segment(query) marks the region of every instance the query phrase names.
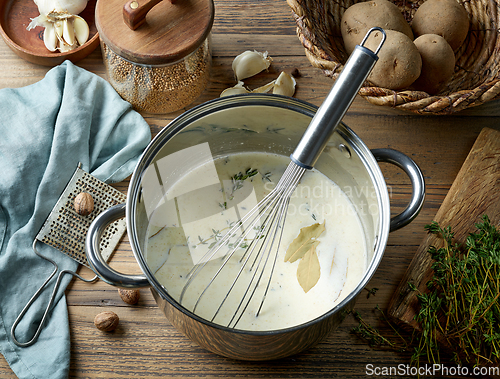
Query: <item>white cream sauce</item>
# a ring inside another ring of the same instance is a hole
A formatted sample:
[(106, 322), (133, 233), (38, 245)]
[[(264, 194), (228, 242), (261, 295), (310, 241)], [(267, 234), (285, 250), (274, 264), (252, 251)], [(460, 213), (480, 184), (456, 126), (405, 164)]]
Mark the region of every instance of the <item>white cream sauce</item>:
[[(257, 313), (267, 285), (273, 258), (265, 265), (266, 271), (251, 301), (236, 325), (236, 329), (265, 331), (291, 327), (315, 319), (328, 311), (345, 298), (357, 285), (364, 275), (367, 265), (367, 250), (362, 225), (350, 201), (337, 185), (315, 169), (306, 172), (291, 199), (279, 251), (267, 296), (257, 317)], [(199, 297), (224, 259), (224, 251), (209, 259), (203, 257), (211, 245), (225, 234), (234, 223), (238, 221), (241, 214), (250, 209), (273, 188), (280, 178), (289, 162), (289, 157), (262, 153), (238, 153), (219, 159), (188, 172), (168, 190), (150, 218), (147, 235), (146, 259), (151, 270), (172, 297), (178, 301), (194, 264), (204, 260), (207, 264), (194, 278), (187, 288), (181, 304), (192, 311)], [(325, 221), (326, 230), (318, 239), (317, 252), (322, 273), (315, 286), (305, 294), (297, 279), (298, 260), (292, 263), (284, 261), (285, 252), (290, 244), (298, 235), (301, 228)], [(205, 292), (196, 307), (195, 313), (208, 320), (212, 319), (241, 266), (240, 259), (246, 249), (237, 249), (235, 255)], [(213, 321), (222, 325), (228, 325), (242, 298), (256, 267), (251, 271), (249, 262)], [(255, 169), (259, 172), (246, 180), (234, 182), (231, 177), (250, 168)], [(212, 184), (199, 189), (199, 178), (218, 177)], [(234, 326), (235, 318), (230, 325)]]

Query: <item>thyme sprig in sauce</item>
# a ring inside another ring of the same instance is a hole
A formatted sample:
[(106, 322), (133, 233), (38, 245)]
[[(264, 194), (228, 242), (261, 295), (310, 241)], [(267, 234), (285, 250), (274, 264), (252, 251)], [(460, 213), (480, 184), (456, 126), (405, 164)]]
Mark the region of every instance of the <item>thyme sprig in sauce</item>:
[(258, 170), (256, 169), (248, 168), (245, 172), (245, 173), (240, 172), (231, 177), (232, 183), (232, 190), (230, 194), (229, 195), (229, 200), (232, 200), (234, 197), (234, 192), (242, 188), (243, 186), (243, 182), (247, 179), (252, 177), (258, 174)]
[[(240, 172), (232, 176), (231, 175), (232, 185), (231, 192), (228, 196), (228, 200), (233, 200), (234, 196), (234, 192), (242, 188), (243, 188), (243, 182), (259, 173), (257, 169), (248, 168), (244, 173)], [(212, 234), (205, 238), (198, 236), (199, 241), (196, 245), (204, 245), (211, 241), (210, 245), (207, 247), (210, 249), (215, 246), (215, 245), (223, 236), (222, 232), (228, 230), (233, 227), (235, 223), (228, 220), (228, 226), (221, 230), (216, 230), (212, 227)], [(247, 248), (249, 239), (244, 238), (244, 239), (236, 241), (240, 248)], [(222, 211), (227, 210), (228, 208), (228, 201), (223, 202), (218, 204)], [(228, 242), (227, 245), (229, 248), (233, 248), (236, 244)]]
[(240, 188), (235, 188), (237, 189), (241, 188), (242, 184), (243, 181), (251, 177), (255, 176), (258, 172), (258, 171), (259, 170), (250, 168), (246, 170), (244, 174), (240, 172), (232, 177), (231, 178), (233, 182), (233, 189), (235, 186)]

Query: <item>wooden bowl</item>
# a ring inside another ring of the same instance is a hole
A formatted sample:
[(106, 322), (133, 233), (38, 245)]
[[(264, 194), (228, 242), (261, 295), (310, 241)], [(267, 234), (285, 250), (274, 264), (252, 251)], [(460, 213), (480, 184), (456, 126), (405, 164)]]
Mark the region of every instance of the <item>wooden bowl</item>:
[(91, 53), (99, 44), (99, 39), (97, 30), (95, 24), (95, 18), (94, 11), (97, 0), (89, 0), (86, 9), (79, 14), (87, 21), (90, 31), (88, 41), (83, 45), (71, 51), (63, 53), (55, 52), (50, 52), (45, 46), (43, 40), (44, 28), (39, 26), (29, 31), (26, 29), (32, 19), (39, 15), (38, 9), (33, 0), (0, 0), (0, 32), (7, 45), (20, 57), (30, 62), (41, 65), (48, 66), (56, 66), (67, 60), (74, 62), (82, 59)]
[[(366, 82), (358, 93), (372, 104), (392, 107), (419, 114), (434, 115), (447, 115), (500, 98), (500, 57), (498, 53), (500, 46), (500, 0), (457, 0), (468, 11), (470, 24), (468, 35), (464, 43), (455, 54), (456, 58), (455, 72), (443, 90), (433, 96), (425, 92), (408, 89), (399, 91), (378, 87)], [(313, 66), (322, 69), (326, 76), (336, 79), (346, 63), (348, 56), (345, 50), (340, 30), (340, 21), (346, 8), (361, 0), (287, 0), (297, 24), (297, 34), (301, 43), (305, 47), (306, 55)], [(418, 8), (425, 0), (388, 0), (395, 3), (409, 22)]]

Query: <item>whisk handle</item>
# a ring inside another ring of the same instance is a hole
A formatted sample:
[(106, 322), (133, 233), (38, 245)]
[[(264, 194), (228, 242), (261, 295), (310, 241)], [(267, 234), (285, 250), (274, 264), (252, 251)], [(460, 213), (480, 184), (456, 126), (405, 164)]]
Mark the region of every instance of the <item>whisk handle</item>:
[[(298, 144), (290, 157), (292, 161), (302, 167), (309, 169), (313, 167), (324, 148), (327, 142), (344, 116), (362, 85), (370, 73), (378, 58), (377, 54), (385, 40), (385, 32), (380, 28), (376, 27), (369, 30), (361, 44), (356, 46), (325, 100), (319, 108)], [(363, 46), (368, 36), (375, 31), (380, 31), (382, 34), (382, 39), (378, 47), (375, 52)]]

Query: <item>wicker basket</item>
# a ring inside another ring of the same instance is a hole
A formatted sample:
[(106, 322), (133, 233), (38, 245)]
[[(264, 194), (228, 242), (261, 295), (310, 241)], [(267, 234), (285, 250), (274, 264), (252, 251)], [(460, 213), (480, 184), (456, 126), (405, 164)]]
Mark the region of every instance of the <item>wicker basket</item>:
[[(446, 86), (439, 94), (432, 96), (424, 92), (411, 90), (395, 91), (374, 86), (367, 82), (358, 93), (372, 104), (388, 106), (421, 114), (451, 114), (467, 108), (477, 106), (500, 97), (500, 41), (499, 37), (500, 19), (500, 0), (458, 0), (469, 13), (470, 24), (468, 37), (456, 53), (456, 63), (454, 75)], [(344, 48), (340, 28), (341, 17), (347, 8), (358, 1), (354, 0), (287, 0), (297, 24), (297, 34), (306, 51), (306, 55), (313, 66), (322, 69), (325, 75), (334, 79), (337, 77), (348, 57)], [(417, 8), (424, 1), (401, 0), (392, 0), (403, 13), (406, 19), (410, 22)]]

